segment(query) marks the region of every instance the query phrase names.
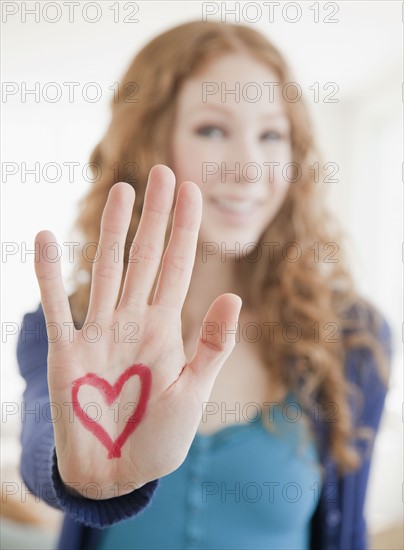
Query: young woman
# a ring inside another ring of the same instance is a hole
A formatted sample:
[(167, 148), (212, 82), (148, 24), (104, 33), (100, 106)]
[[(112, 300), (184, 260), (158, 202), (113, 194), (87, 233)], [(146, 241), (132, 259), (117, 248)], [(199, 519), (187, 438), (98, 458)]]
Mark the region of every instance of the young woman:
[[(66, 512), (59, 548), (244, 548), (361, 549), (367, 546), (363, 509), (374, 436), (383, 410), (390, 354), (390, 330), (383, 316), (357, 293), (342, 254), (342, 235), (325, 205), (312, 165), (318, 158), (304, 102), (290, 101), (283, 91), (294, 80), (281, 54), (263, 35), (243, 25), (189, 22), (157, 36), (138, 53), (121, 82), (119, 97), (112, 104), (111, 126), (93, 152), (94, 182), (81, 204), (75, 227), (84, 238), (74, 271), (76, 291), (66, 298), (58, 263), (47, 262), (45, 254), (37, 253), (35, 268), (42, 295), (38, 311), (25, 315), (17, 352), (21, 371), (27, 383), (24, 399), (28, 410), (38, 401), (42, 411), (39, 424), (27, 417), (22, 434), (22, 474), (29, 487), (44, 500)], [(53, 234), (43, 230), (35, 237), (41, 252), (54, 240)], [(38, 322), (47, 337), (38, 342), (29, 331)]]

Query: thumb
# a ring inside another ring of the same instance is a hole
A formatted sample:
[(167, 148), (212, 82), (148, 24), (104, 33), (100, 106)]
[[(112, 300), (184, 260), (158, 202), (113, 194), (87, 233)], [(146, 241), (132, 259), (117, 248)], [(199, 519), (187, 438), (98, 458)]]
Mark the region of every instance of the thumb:
[(227, 293), (221, 295), (213, 301), (205, 317), (200, 332), (195, 352), (187, 367), (188, 374), (193, 374), (198, 380), (198, 385), (209, 388), (209, 393), (217, 376), (225, 361), (231, 353), (236, 343), (236, 332), (239, 315), (242, 305), (242, 301), (240, 297), (231, 293)]

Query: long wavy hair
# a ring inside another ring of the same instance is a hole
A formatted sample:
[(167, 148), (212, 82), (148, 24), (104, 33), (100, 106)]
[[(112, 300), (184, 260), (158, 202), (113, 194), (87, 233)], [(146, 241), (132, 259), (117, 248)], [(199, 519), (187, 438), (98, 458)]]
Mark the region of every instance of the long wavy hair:
[[(313, 139), (312, 130), (304, 100), (288, 103), (291, 132), (292, 159), (301, 170), (300, 179), (291, 185), (282, 207), (263, 233), (258, 244), (263, 249), (270, 243), (274, 243), (272, 257), (255, 261), (256, 249), (243, 256), (236, 271), (242, 290), (243, 305), (253, 309), (261, 324), (270, 323), (278, 329), (260, 339), (260, 348), (264, 362), (271, 373), (271, 379), (281, 381), (296, 392), (307, 412), (315, 403), (325, 413), (332, 403), (333, 421), (329, 425), (327, 443), (330, 453), (342, 473), (359, 467), (362, 458), (353, 443), (358, 435), (349, 402), (353, 389), (347, 382), (343, 371), (348, 348), (363, 347), (373, 352), (382, 379), (387, 382), (387, 358), (377, 336), (382, 318), (379, 312), (356, 291), (343, 254), (342, 242), (346, 237), (325, 205), (323, 188), (313, 169), (313, 163), (321, 160)], [(174, 120), (176, 100), (180, 88), (184, 81), (212, 58), (225, 53), (246, 53), (265, 64), (277, 75), (280, 85), (293, 81), (289, 67), (276, 47), (265, 37), (248, 26), (214, 22), (192, 21), (167, 30), (147, 43), (135, 57), (120, 82), (119, 93), (111, 102), (112, 117), (107, 131), (92, 153), (93, 180), (87, 194), (79, 201), (77, 217), (71, 231), (80, 233), (84, 240), (83, 245), (99, 242), (101, 216), (111, 187), (118, 181), (125, 181), (136, 189), (136, 200), (126, 241), (122, 284), (126, 273), (129, 251), (141, 216), (148, 173), (154, 164), (171, 165), (168, 143)], [(71, 277), (75, 289), (69, 298), (76, 329), (82, 327), (88, 309), (92, 267), (96, 249), (87, 246), (85, 252), (77, 254)], [(292, 260), (294, 245), (300, 255), (297, 261)], [(183, 334), (186, 334), (187, 321), (182, 317)], [(290, 336), (290, 327), (298, 332), (298, 338)], [(172, 214), (166, 238), (167, 243), (172, 221)]]

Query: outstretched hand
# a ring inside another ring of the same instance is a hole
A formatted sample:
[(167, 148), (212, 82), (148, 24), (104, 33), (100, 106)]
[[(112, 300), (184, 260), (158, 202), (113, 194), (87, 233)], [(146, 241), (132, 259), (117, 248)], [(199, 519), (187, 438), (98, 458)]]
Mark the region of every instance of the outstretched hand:
[[(116, 307), (123, 271), (123, 261), (116, 262), (112, 251), (116, 244), (123, 250), (135, 198), (135, 190), (128, 184), (120, 181), (111, 188), (101, 221), (100, 258), (93, 266), (90, 299), (86, 320), (80, 330), (75, 330), (73, 339), (66, 327), (73, 322), (69, 304), (62, 280), (60, 262), (47, 262), (39, 252), (34, 260), (48, 332), (48, 382), (51, 403), (72, 403), (73, 414), (64, 415), (53, 422), (59, 472), (65, 484), (82, 494), (81, 488), (92, 481), (98, 488), (92, 495), (87, 489), (85, 497), (104, 499), (130, 492), (150, 481), (168, 474), (180, 466), (186, 457), (202, 416), (202, 404), (207, 401), (218, 373), (235, 345), (234, 334), (222, 342), (220, 331), (204, 339), (202, 327), (193, 357), (187, 362), (182, 338), (181, 313), (192, 275), (202, 211), (202, 198), (198, 185), (189, 181), (183, 182), (178, 192), (169, 244), (164, 252), (165, 233), (174, 198), (175, 176), (165, 165), (156, 165), (150, 170), (142, 215), (134, 240), (136, 253), (128, 264), (120, 302)], [(203, 322), (234, 326), (237, 322), (241, 307), (241, 298), (229, 293), (220, 296), (210, 305)], [(50, 231), (44, 230), (37, 234), (35, 240), (41, 250), (56, 239)], [(52, 338), (54, 323), (62, 329), (60, 338)], [(150, 295), (158, 275), (156, 290), (151, 300)]]

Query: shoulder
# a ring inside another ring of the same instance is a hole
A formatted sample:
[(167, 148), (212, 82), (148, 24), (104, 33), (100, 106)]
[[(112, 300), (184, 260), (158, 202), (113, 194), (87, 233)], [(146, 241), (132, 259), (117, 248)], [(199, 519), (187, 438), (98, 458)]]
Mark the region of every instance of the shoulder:
[(47, 356), (48, 346), (48, 341), (44, 313), (40, 302), (35, 311), (24, 313), (19, 330), (16, 351), (18, 362), (23, 373), (33, 367), (38, 362), (35, 360)]
[(39, 302), (37, 307), (33, 311), (29, 311), (24, 314), (22, 320), (20, 331), (24, 331), (24, 330), (28, 329), (28, 331), (34, 327), (35, 323), (39, 323), (45, 326), (45, 319), (43, 310), (41, 302)]
[(345, 321), (343, 332), (345, 338), (359, 333), (371, 335), (382, 343), (386, 344), (390, 349), (391, 345), (391, 330), (390, 325), (382, 312), (373, 304), (363, 297), (358, 296), (357, 300), (348, 307), (345, 308), (343, 316)]
[(391, 367), (392, 351), (392, 333), (390, 325), (386, 318), (380, 310), (366, 300), (361, 298), (346, 311), (343, 335), (345, 346), (345, 375), (347, 380), (355, 390), (351, 396), (353, 408), (356, 412), (357, 420), (362, 424), (375, 427), (378, 423), (388, 388), (388, 383)]
[[(361, 297), (344, 312), (344, 324), (342, 335), (344, 341), (347, 361), (347, 376), (358, 381), (369, 376), (375, 376), (379, 373), (381, 378), (388, 377), (392, 355), (392, 333), (390, 325), (383, 313), (375, 306)], [(349, 368), (350, 365), (356, 369)]]

